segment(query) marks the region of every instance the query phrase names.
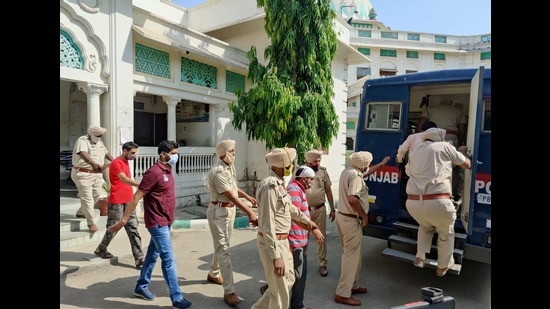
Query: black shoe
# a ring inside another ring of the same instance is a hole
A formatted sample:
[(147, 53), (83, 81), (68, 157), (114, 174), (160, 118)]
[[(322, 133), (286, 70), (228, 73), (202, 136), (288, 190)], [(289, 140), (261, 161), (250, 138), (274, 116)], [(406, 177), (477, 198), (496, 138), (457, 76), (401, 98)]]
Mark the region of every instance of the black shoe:
[(268, 288), (268, 285), (266, 284), (260, 287), (260, 293), (263, 295)]

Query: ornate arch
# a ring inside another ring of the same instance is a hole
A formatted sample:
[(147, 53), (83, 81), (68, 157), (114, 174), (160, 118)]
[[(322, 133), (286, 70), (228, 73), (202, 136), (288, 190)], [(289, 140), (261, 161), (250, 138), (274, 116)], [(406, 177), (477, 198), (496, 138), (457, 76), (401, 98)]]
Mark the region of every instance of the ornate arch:
[[(79, 48), (83, 63), (82, 69), (91, 72), (95, 72), (99, 65), (101, 70), (100, 74), (103, 79), (108, 79), (110, 75), (110, 70), (106, 48), (101, 39), (94, 33), (94, 29), (88, 21), (80, 16), (67, 4), (61, 2), (60, 7), (60, 14), (68, 19), (66, 26), (63, 22), (62, 18), (60, 22), (60, 36), (63, 32), (68, 36), (70, 36), (73, 46), (77, 46)], [(71, 24), (79, 28), (84, 34), (78, 35), (75, 31), (70, 28)], [(88, 41), (87, 43), (82, 41), (84, 35)], [(97, 51), (92, 50), (88, 44), (91, 44)], [(98, 0), (98, 5), (101, 3)]]

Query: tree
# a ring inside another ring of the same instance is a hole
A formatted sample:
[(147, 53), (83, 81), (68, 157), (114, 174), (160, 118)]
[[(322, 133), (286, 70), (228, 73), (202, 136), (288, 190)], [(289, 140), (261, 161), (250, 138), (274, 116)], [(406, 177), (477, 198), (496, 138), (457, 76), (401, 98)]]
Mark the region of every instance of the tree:
[(303, 153), (314, 148), (328, 148), (338, 133), (339, 124), (332, 100), (334, 94), (331, 64), (337, 49), (337, 38), (333, 26), (335, 15), (328, 0), (257, 0), (258, 7), (263, 8), (266, 15), (264, 28), (272, 43), (263, 51), (267, 62), (265, 66), (259, 63), (257, 58), (256, 47), (252, 46), (247, 55), (250, 60), (248, 78), (253, 85), (247, 92), (236, 90), (238, 101), (229, 103), (229, 108), (233, 115), (232, 125), (240, 132), (245, 123), (247, 139), (264, 141), (268, 150), (275, 147), (287, 146), (296, 148), (299, 160), (303, 160)]

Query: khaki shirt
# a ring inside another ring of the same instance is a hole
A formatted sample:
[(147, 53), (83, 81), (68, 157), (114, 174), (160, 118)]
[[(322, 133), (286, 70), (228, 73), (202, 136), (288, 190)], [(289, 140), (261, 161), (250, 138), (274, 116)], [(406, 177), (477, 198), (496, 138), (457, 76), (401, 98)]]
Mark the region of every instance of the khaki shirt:
[(221, 160), (218, 160), (218, 162), (212, 166), (208, 174), (208, 184), (211, 200), (211, 201), (228, 202), (230, 201), (228, 197), (223, 193), (232, 190), (237, 197), (238, 195), (238, 183), (236, 178), (236, 174), (235, 170), (234, 165), (230, 166)]
[(93, 169), (91, 165), (87, 163), (79, 154), (82, 150), (88, 153), (93, 161), (97, 163), (101, 166), (103, 166), (105, 162), (105, 157), (108, 151), (104, 144), (101, 140), (94, 144), (89, 140), (87, 134), (78, 138), (73, 149), (72, 162), (73, 166), (83, 168), (89, 169)]
[(409, 154), (409, 168), (406, 172), (410, 177), (407, 182), (406, 189), (407, 194), (421, 195), (443, 193), (452, 193), (452, 181), (451, 181), (453, 165), (460, 165), (466, 161), (466, 157), (461, 153), (457, 151), (455, 147), (446, 141), (438, 142), (425, 141), (416, 147), (414, 151)]
[(328, 173), (325, 167), (320, 166), (318, 170), (316, 171), (314, 180), (311, 188), (306, 190), (306, 195), (309, 207), (315, 207), (326, 203), (326, 189), (325, 191), (326, 186), (331, 187), (332, 183)]
[(284, 186), (284, 181), (272, 170), (270, 170), (267, 177), (261, 181), (257, 189), (256, 196), (258, 211), (258, 231), (263, 233), (264, 240), (269, 251), (269, 255), (272, 260), (281, 257), (276, 248), (276, 234), (289, 233), (291, 226), (291, 221), (294, 220), (307, 224), (310, 222), (309, 218), (296, 207), (292, 203), (291, 198)]
[(349, 203), (347, 197), (354, 195), (358, 197), (360, 201), (362, 208), (367, 215), (369, 210), (368, 193), (368, 188), (365, 183), (363, 179), (363, 175), (357, 168), (350, 166), (345, 169), (341, 173), (339, 181), (339, 201), (338, 208), (339, 212), (358, 215)]

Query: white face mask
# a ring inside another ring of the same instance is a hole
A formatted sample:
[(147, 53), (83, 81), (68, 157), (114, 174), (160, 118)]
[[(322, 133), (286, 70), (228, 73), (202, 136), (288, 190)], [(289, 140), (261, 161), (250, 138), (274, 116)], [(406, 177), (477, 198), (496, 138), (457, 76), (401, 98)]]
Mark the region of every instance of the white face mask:
[(90, 138), (93, 143), (97, 143), (101, 138), (101, 136), (99, 137), (91, 135), (90, 134)]
[(236, 153), (227, 151), (226, 153), (223, 161), (227, 163), (228, 165), (232, 165), (234, 163), (235, 159), (235, 154)]
[(170, 154), (170, 158), (168, 162), (171, 166), (174, 166), (177, 162), (179, 157), (178, 154)]
[(166, 162), (159, 161), (164, 164), (168, 164), (172, 166), (174, 166), (177, 162), (179, 157), (177, 153), (176, 154), (164, 153), (169, 156), (169, 160)]

